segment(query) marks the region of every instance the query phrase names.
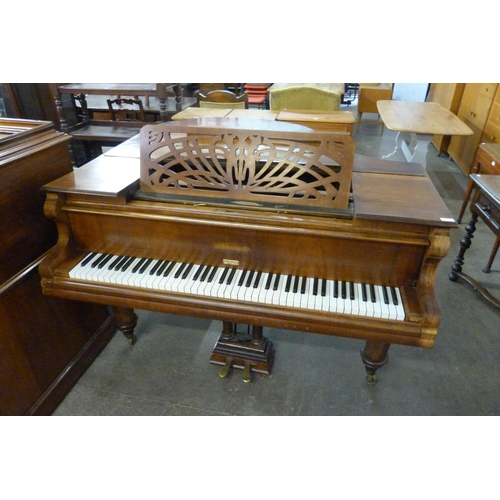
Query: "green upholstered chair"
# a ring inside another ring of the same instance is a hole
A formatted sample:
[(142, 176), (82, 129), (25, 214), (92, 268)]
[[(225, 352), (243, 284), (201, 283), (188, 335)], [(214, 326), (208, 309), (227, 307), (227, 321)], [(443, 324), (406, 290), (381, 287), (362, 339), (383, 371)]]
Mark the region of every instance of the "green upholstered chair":
[(282, 110), (286, 109), (293, 110), (312, 110), (333, 111), (340, 110), (341, 94), (313, 87), (302, 86), (290, 87), (280, 89), (270, 90), (270, 110)]

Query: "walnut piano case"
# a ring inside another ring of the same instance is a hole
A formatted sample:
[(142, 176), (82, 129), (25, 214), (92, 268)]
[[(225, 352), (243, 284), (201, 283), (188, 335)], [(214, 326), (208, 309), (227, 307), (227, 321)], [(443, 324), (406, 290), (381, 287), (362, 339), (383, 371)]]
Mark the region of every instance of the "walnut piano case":
[[(264, 128), (263, 121), (253, 128), (235, 120), (223, 119), (206, 128), (197, 121), (146, 126), (141, 131), (140, 163), (137, 157), (104, 156), (44, 187), (47, 194), (45, 213), (58, 224), (59, 242), (41, 266), (42, 286), (47, 295), (112, 305), (122, 332), (133, 342), (136, 319), (134, 308), (210, 318), (223, 321), (223, 335), (231, 336), (233, 324), (253, 325), (255, 333), (254, 344), (262, 343), (261, 327), (272, 327), (356, 338), (366, 342), (361, 354), (371, 383), (377, 369), (386, 362), (390, 343), (432, 348), (441, 317), (434, 289), (436, 268), (449, 249), (449, 232), (456, 224), (425, 172), (418, 175), (384, 174), (367, 168), (353, 173), (354, 141), (348, 134), (315, 131), (288, 123), (285, 130)], [(185, 282), (169, 277), (149, 280), (136, 277), (123, 281), (111, 271), (92, 276), (75, 272), (90, 253), (134, 257), (147, 271), (162, 261), (188, 267)], [(252, 287), (263, 276), (254, 294), (231, 285), (231, 292), (197, 287), (195, 271), (205, 266), (221, 279), (225, 269), (251, 278)], [(387, 288), (397, 295), (404, 311), (398, 318), (367, 312), (362, 290)], [(309, 303), (302, 297), (267, 297), (264, 283), (279, 275), (301, 285), (297, 287), (303, 295), (309, 294)], [(352, 301), (332, 298), (336, 281), (353, 293)], [(315, 298), (312, 288), (328, 290), (326, 299)], [(249, 361), (250, 369), (259, 369)]]

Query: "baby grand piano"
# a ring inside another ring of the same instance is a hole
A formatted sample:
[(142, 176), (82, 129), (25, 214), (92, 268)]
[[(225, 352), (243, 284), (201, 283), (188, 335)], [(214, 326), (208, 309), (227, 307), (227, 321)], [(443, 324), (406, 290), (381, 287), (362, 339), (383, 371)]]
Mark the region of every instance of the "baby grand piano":
[[(46, 295), (111, 305), (118, 327), (133, 345), (137, 317), (133, 309), (145, 309), (222, 320), (222, 333), (211, 354), (211, 362), (223, 365), (220, 375), (224, 376), (231, 366), (242, 369), (247, 382), (251, 371), (269, 373), (274, 357), (273, 344), (263, 336), (263, 326), (363, 339), (361, 355), (370, 385), (376, 382), (376, 370), (386, 363), (391, 343), (433, 348), (441, 316), (434, 289), (437, 265), (449, 250), (450, 229), (458, 226), (423, 169), (410, 175), (390, 172), (374, 160), (354, 169), (354, 139), (344, 133), (316, 132), (302, 126), (261, 120), (201, 119), (144, 126), (140, 135), (140, 155), (132, 146), (126, 154), (105, 155), (43, 187), (46, 193), (45, 214), (57, 224), (60, 239), (40, 267), (43, 291)], [(237, 332), (237, 324), (248, 325), (251, 334)]]

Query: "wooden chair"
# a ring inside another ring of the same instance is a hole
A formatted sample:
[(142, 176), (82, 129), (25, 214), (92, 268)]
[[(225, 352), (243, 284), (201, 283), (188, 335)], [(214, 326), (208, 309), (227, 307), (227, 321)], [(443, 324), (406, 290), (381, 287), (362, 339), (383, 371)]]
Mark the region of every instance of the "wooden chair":
[(195, 94), (199, 108), (215, 108), (248, 109), (248, 93), (243, 93), (242, 95), (238, 96), (232, 92), (225, 90), (217, 90), (206, 93), (206, 95), (199, 91), (198, 90)]
[(341, 94), (333, 92), (307, 85), (295, 86), (277, 89), (271, 89), (270, 94), (270, 108), (277, 111), (284, 110), (305, 110), (328, 111), (338, 111), (340, 108)]
[(268, 105), (268, 89), (269, 85), (266, 83), (244, 83), (244, 89), (248, 96), (248, 100), (249, 106), (254, 104), (258, 108), (267, 109)]
[(146, 118), (143, 106), (142, 100), (138, 98), (125, 98), (107, 99), (107, 103), (112, 121), (135, 121), (146, 122)]

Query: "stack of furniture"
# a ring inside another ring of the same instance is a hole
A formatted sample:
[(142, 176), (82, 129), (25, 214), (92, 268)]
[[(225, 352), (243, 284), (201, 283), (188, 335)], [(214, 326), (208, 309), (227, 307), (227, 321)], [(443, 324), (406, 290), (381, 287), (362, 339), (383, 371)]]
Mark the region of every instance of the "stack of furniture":
[(45, 196), (40, 190), (44, 184), (72, 171), (68, 150), (69, 137), (55, 130), (51, 122), (0, 118), (0, 183), (2, 190), (0, 205), (0, 218), (3, 224), (0, 262), (0, 415), (51, 414), (84, 371), (110, 339), (114, 331), (113, 319), (105, 306), (45, 297), (42, 293), (38, 266), (57, 240), (56, 224), (45, 216), (43, 209)]
[(244, 83), (244, 90), (248, 95), (248, 102), (250, 106), (255, 106), (260, 109), (268, 109), (268, 89), (269, 85), (266, 83)]
[[(107, 100), (110, 96), (119, 97), (131, 96), (137, 99), (142, 96), (146, 99), (155, 97), (159, 102), (159, 115), (161, 121), (168, 121), (167, 102), (168, 89), (175, 89), (176, 111), (180, 111), (182, 107), (182, 91), (181, 84), (168, 83), (146, 84), (100, 83), (94, 84), (75, 83), (63, 85), (51, 84), (51, 91), (59, 116), (61, 130), (71, 136), (74, 140), (81, 141), (85, 147), (87, 161), (102, 153), (101, 146), (115, 146), (139, 133), (145, 122), (128, 121), (118, 122), (108, 119), (93, 119), (94, 108), (90, 108), (88, 104), (88, 96), (100, 97), (104, 102), (102, 107), (104, 112), (109, 113)], [(71, 123), (70, 118), (66, 116), (66, 111), (63, 105), (63, 95), (69, 95), (75, 104), (75, 110), (77, 117), (77, 123)], [(74, 166), (78, 163), (70, 143), (71, 154)]]

